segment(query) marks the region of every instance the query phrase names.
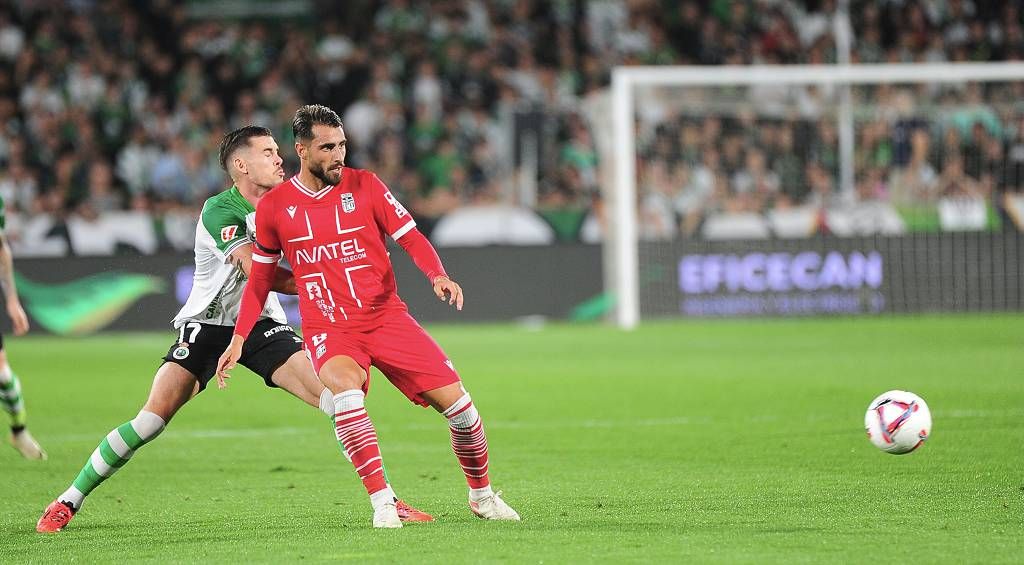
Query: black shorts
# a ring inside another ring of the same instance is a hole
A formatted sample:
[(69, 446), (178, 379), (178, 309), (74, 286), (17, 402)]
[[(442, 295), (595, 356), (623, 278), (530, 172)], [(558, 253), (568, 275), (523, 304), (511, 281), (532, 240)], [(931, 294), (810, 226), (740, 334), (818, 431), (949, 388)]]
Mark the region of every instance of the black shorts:
[[(180, 329), (177, 343), (171, 346), (162, 360), (177, 364), (192, 373), (200, 383), (200, 391), (206, 388), (207, 384), (215, 375), (218, 361), (232, 339), (234, 327), (204, 324), (197, 322), (186, 322)], [(273, 320), (265, 318), (257, 322), (244, 344), (239, 363), (262, 377), (267, 386), (276, 387), (271, 378), (273, 373), (295, 353), (303, 350), (303, 341), (288, 324), (279, 324)]]

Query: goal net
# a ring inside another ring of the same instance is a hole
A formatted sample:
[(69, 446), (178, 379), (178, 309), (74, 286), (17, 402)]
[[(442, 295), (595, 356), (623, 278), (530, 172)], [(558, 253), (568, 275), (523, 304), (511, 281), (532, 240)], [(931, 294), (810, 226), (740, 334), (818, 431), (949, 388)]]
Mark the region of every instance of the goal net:
[(610, 193), (607, 286), (616, 295), (616, 323), (627, 328), (652, 317), (793, 315), (939, 311), (1018, 310), (1024, 308), (1021, 284), (1024, 256), (1019, 234), (1024, 214), (1024, 63), (753, 67), (625, 67), (614, 69), (612, 91), (615, 179)]

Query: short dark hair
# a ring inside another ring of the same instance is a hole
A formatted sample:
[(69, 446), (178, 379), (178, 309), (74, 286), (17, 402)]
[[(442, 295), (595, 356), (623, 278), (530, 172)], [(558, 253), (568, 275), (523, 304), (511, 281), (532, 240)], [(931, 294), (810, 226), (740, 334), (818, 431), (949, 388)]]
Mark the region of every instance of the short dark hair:
[(258, 137), (272, 137), (272, 133), (268, 128), (254, 125), (247, 125), (228, 132), (223, 138), (219, 150), (219, 158), (221, 166), (226, 172), (230, 173), (227, 162), (235, 151), (244, 145), (248, 145), (251, 138)]
[(342, 122), (338, 114), (331, 109), (325, 106), (317, 104), (311, 104), (300, 107), (295, 113), (292, 125), (293, 134), (295, 139), (307, 141), (313, 138), (313, 126), (317, 124), (333, 127), (342, 127)]

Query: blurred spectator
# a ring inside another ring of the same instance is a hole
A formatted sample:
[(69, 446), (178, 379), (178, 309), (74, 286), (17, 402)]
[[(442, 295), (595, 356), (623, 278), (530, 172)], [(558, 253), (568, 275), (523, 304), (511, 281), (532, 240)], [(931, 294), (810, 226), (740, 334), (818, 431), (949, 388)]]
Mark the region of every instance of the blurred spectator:
[(836, 190), (834, 178), (821, 164), (815, 161), (809, 161), (806, 166), (805, 177), (809, 190), (805, 200), (805, 204), (815, 207), (825, 208), (843, 205), (843, 195)]
[(54, 168), (54, 179), (52, 183), (46, 191), (58, 195), (64, 209), (70, 209), (77, 205), (87, 195), (87, 180), (81, 173), (81, 164), (72, 149), (65, 150), (57, 157)]
[(68, 99), (71, 104), (90, 111), (94, 109), (106, 90), (104, 78), (95, 72), (91, 63), (87, 60), (82, 60), (72, 66), (66, 78), (66, 86)]
[(141, 193), (149, 189), (149, 174), (153, 169), (160, 158), (160, 152), (158, 147), (150, 142), (145, 129), (140, 126), (136, 126), (132, 129), (128, 143), (122, 147), (117, 155), (116, 166), (118, 176), (127, 186), (133, 194)]
[(894, 205), (905, 207), (935, 202), (938, 194), (937, 187), (938, 175), (929, 161), (929, 154), (930, 138), (928, 132), (922, 129), (916, 129), (911, 135), (911, 149), (910, 160), (904, 167), (894, 171), (892, 176), (891, 199)]
[(710, 149), (704, 152), (702, 162), (697, 165), (689, 176), (683, 191), (676, 200), (676, 207), (683, 220), (682, 230), (684, 234), (690, 235), (694, 233), (705, 210), (711, 203), (720, 179), (723, 183), (725, 179), (719, 168), (719, 156), (717, 150)]
[(449, 137), (442, 137), (439, 142), (436, 152), (423, 159), (420, 164), (420, 173), (426, 186), (433, 188), (450, 186), (452, 170), (462, 164), (462, 158), (456, 150), (453, 140)]
[(1005, 173), (1004, 179), (1006, 184), (1007, 191), (1020, 192), (1024, 191), (1024, 115), (1017, 120), (1014, 129), (1014, 134), (1007, 142), (1004, 154), (1006, 159), (1003, 165)]
[(442, 117), (442, 88), (435, 63), (429, 60), (424, 60), (419, 63), (412, 85), (412, 100), (417, 106), (421, 106), (431, 119), (437, 120)]
[(178, 137), (172, 137), (169, 143), (159, 155), (151, 170), (148, 184), (159, 198), (185, 204), (191, 200), (191, 188), (187, 183), (187, 175), (185, 159), (185, 145)]
[(794, 137), (793, 126), (783, 125), (780, 129), (778, 137), (778, 145), (772, 164), (772, 168), (778, 179), (780, 190), (791, 201), (800, 200), (806, 192), (806, 185), (803, 176), (802, 160), (796, 153), (796, 143)]
[(675, 202), (682, 187), (675, 185), (668, 170), (667, 165), (659, 161), (654, 161), (647, 166), (641, 177), (641, 191), (639, 231), (639, 237), (643, 240), (670, 240), (675, 238), (677, 230)]
[(23, 212), (31, 209), (32, 204), (38, 193), (38, 180), (19, 158), (18, 160), (11, 160), (0, 178), (0, 194), (8, 211)]
[(11, 14), (5, 9), (0, 11), (0, 56), (6, 61), (12, 61), (17, 58), (25, 44), (25, 34), (23, 30), (11, 20)]
[(109, 165), (103, 161), (93, 162), (89, 169), (87, 193), (82, 202), (87, 205), (93, 210), (98, 213), (112, 212), (124, 209), (124, 200), (123, 195), (113, 183), (114, 178)]
[(944, 197), (970, 197), (981, 196), (985, 193), (981, 184), (975, 179), (964, 173), (964, 159), (957, 154), (946, 160), (937, 184), (937, 193)]
[(752, 148), (747, 151), (745, 159), (745, 166), (732, 176), (732, 189), (738, 194), (749, 195), (759, 204), (770, 202), (780, 189), (780, 182), (778, 176), (768, 168), (764, 153), (759, 148)]
[(560, 158), (561, 163), (575, 169), (579, 174), (585, 186), (597, 188), (597, 170), (598, 158), (588, 130), (582, 123), (575, 121), (570, 124), (571, 133), (568, 141), (562, 147)]
[(19, 103), (23, 110), (30, 113), (45, 112), (51, 114), (60, 113), (64, 108), (64, 100), (60, 93), (59, 88), (54, 85), (51, 74), (43, 69), (34, 75), (34, 79), (23, 87), (19, 99)]

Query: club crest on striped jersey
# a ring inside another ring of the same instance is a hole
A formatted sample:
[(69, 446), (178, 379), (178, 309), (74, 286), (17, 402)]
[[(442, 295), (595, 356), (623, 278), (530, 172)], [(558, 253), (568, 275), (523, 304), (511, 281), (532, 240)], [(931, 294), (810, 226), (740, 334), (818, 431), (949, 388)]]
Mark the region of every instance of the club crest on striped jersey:
[(349, 213), (354, 212), (356, 207), (354, 197), (352, 193), (342, 193), (341, 196), (342, 208), (345, 213)]
[(222, 228), (220, 235), (223, 242), (228, 242), (232, 240), (236, 235), (238, 226), (234, 225), (230, 225)]

